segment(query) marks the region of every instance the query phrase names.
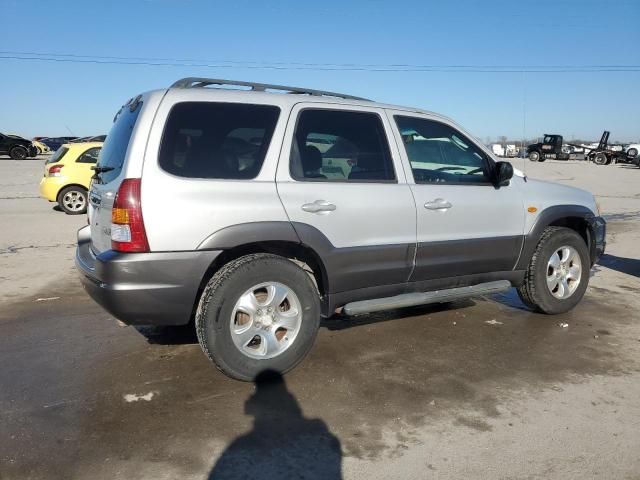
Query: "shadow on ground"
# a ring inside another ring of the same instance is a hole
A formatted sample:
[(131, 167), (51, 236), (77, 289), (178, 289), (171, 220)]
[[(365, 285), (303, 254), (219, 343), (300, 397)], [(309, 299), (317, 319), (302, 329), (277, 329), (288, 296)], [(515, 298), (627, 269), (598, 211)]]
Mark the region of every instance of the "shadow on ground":
[(599, 265), (616, 271), (622, 273), (636, 277), (640, 277), (640, 259), (628, 258), (608, 254), (604, 254), (598, 262)]
[(245, 413), (253, 418), (253, 425), (250, 431), (234, 440), (224, 451), (215, 464), (209, 476), (209, 480), (242, 479), (317, 479), (336, 480), (342, 478), (342, 458), (340, 441), (329, 430), (326, 424), (320, 419), (306, 419), (296, 399), (288, 390), (282, 376), (275, 372), (267, 370), (256, 377), (254, 393), (246, 401), (244, 407)]

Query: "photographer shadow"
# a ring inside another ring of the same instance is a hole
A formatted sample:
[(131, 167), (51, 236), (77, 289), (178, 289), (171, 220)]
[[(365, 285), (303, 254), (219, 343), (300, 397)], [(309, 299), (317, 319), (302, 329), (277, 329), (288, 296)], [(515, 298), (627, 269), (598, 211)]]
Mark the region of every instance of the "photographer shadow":
[(282, 375), (273, 371), (265, 371), (257, 376), (255, 382), (255, 393), (245, 402), (245, 413), (254, 417), (254, 423), (251, 431), (234, 440), (221, 455), (209, 475), (209, 480), (236, 479), (325, 479), (330, 480), (342, 478), (342, 458), (340, 442), (329, 430), (322, 420), (305, 418), (296, 398), (288, 390)]

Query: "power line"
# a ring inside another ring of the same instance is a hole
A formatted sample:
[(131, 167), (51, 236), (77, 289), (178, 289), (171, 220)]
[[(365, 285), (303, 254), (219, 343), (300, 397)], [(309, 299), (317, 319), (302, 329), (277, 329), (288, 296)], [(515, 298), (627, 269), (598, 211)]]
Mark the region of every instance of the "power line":
[(286, 70), (341, 71), (394, 72), (446, 72), (495, 73), (577, 73), (600, 72), (633, 72), (640, 71), (640, 65), (554, 65), (550, 66), (534, 65), (525, 66), (517, 65), (427, 65), (405, 64), (357, 64), (353, 63), (333, 64), (329, 63), (265, 62), (236, 61), (224, 60), (210, 61), (149, 57), (126, 57), (47, 53), (0, 51), (0, 59), (24, 61), (43, 61), (47, 62), (150, 66), (192, 67), (213, 68), (232, 68)]

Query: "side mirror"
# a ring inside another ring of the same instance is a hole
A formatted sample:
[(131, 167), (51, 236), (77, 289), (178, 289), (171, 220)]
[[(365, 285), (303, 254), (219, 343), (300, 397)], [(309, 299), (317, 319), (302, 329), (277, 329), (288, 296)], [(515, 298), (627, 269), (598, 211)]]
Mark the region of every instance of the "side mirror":
[(513, 176), (514, 171), (512, 165), (508, 162), (501, 161), (496, 163), (496, 186), (504, 186), (508, 185), (509, 181)]

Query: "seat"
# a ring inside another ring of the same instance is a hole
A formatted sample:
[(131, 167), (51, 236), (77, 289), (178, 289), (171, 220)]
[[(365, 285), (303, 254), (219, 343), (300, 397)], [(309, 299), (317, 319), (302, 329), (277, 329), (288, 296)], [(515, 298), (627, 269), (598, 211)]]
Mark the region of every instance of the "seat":
[(306, 178), (328, 178), (319, 172), (322, 167), (322, 155), (320, 151), (316, 146), (308, 145), (301, 150), (301, 161), (305, 179)]
[(349, 175), (349, 180), (383, 180), (387, 179), (388, 175), (384, 168), (382, 157), (378, 154), (359, 154), (357, 165), (353, 167)]

